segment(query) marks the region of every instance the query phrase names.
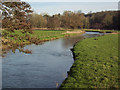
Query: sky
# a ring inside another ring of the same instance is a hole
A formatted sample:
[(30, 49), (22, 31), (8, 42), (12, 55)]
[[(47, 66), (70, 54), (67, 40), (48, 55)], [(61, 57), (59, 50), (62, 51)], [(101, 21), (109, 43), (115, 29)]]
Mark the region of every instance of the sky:
[(120, 0), (24, 0), (22, 1), (33, 2), (119, 2)]
[[(65, 11), (76, 11), (80, 10), (84, 13), (87, 13), (91, 11), (94, 12), (106, 11), (113, 10), (118, 10), (118, 1), (120, 0), (84, 0), (86, 2), (82, 2), (83, 0), (60, 0), (62, 1), (58, 0), (60, 1), (56, 0), (22, 0), (25, 1), (29, 2), (32, 8), (35, 12), (40, 14), (42, 13), (46, 13), (50, 15), (58, 14), (58, 13), (62, 14)], [(87, 2), (88, 1), (90, 2)]]

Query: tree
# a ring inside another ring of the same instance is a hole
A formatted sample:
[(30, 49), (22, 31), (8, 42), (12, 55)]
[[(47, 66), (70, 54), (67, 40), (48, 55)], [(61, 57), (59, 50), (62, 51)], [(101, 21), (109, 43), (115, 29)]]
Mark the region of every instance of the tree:
[(45, 18), (40, 14), (33, 13), (31, 16), (30, 22), (32, 23), (32, 27), (37, 28), (42, 28), (47, 26), (47, 22), (46, 18)]
[(90, 24), (88, 16), (87, 18), (86, 16), (84, 24), (84, 28), (89, 29), (90, 28)]
[[(2, 13), (3, 23), (3, 27), (5, 27), (9, 29), (10, 31), (14, 31), (14, 29), (18, 30), (19, 29), (25, 29), (26, 30), (31, 28), (30, 21), (30, 16), (33, 11), (32, 12), (31, 7), (28, 3), (20, 1), (21, 2), (0, 2), (1, 5), (2, 3), (2, 9), (1, 7)], [(5, 22), (7, 22), (9, 20), (11, 21), (7, 23), (8, 24), (4, 26)]]
[(51, 17), (49, 17), (47, 27), (52, 29), (56, 29), (60, 27), (61, 24), (59, 15), (54, 15)]
[(79, 28), (83, 28), (85, 19), (85, 17), (83, 13), (77, 12), (66, 11), (63, 13), (62, 20), (62, 25), (67, 28), (73, 28), (71, 29)]
[(109, 28), (107, 29), (111, 28), (111, 27), (113, 23), (113, 16), (109, 14), (106, 14), (106, 15), (102, 21), (102, 23), (104, 26), (104, 28)]

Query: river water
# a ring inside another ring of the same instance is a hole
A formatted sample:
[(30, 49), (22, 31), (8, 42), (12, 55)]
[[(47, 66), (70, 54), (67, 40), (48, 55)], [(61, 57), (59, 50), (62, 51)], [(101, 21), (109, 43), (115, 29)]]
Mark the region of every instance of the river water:
[(3, 76), (2, 84), (3, 88), (56, 88), (57, 85), (59, 87), (63, 81), (67, 76), (67, 71), (71, 70), (70, 69), (70, 68), (74, 62), (72, 53), (70, 49), (74, 47), (73, 46), (76, 42), (81, 40), (85, 38), (93, 37), (100, 34), (101, 33), (95, 32), (86, 32), (85, 34), (77, 36), (75, 36), (67, 38), (63, 38), (51, 41), (45, 42), (44, 44), (40, 45), (34, 45), (34, 44), (23, 47), (26, 49), (32, 50), (32, 54), (25, 54), (21, 52), (20, 53), (18, 49), (14, 54), (11, 50), (2, 60), (3, 60), (2, 67), (2, 78)]

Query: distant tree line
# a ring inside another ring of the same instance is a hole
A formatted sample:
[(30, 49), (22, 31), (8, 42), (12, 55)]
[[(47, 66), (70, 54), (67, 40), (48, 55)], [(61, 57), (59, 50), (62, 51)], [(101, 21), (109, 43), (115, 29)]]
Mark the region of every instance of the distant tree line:
[(65, 11), (62, 15), (58, 14), (51, 16), (46, 14), (44, 15), (33, 13), (32, 16), (31, 20), (30, 20), (32, 24), (32, 27), (37, 28), (49, 28), (54, 29), (58, 28), (71, 29), (111, 29), (120, 30), (120, 18), (119, 20), (120, 15), (120, 11), (108, 11), (93, 13), (85, 14), (78, 11), (79, 12)]
[(40, 28), (57, 29), (111, 29), (120, 30), (120, 11), (106, 11), (102, 12), (92, 13), (85, 14), (80, 11), (80, 10), (75, 12), (69, 11), (64, 11), (64, 13), (62, 14), (56, 14), (51, 16), (47, 14), (42, 15), (42, 14), (33, 13), (33, 12), (29, 3), (24, 2), (20, 1), (21, 2), (0, 2), (0, 6), (1, 5), (3, 6), (0, 8), (2, 11), (2, 27), (7, 29), (11, 31), (22, 29), (25, 30), (30, 30), (32, 28)]
[(89, 18), (90, 26), (90, 28), (97, 29), (111, 29), (120, 30), (120, 11), (103, 11), (105, 12), (101, 12), (93, 13), (85, 15), (85, 16)]
[(58, 14), (53, 15), (51, 16), (47, 14), (44, 15), (33, 13), (30, 22), (31, 20), (32, 26), (32, 27), (41, 28), (49, 28), (53, 29), (60, 28), (70, 29), (85, 28), (89, 28), (90, 24), (89, 22), (89, 18), (87, 17), (85, 17), (84, 13), (78, 12), (80, 11), (76, 12), (68, 11), (64, 11), (64, 13), (62, 15)]

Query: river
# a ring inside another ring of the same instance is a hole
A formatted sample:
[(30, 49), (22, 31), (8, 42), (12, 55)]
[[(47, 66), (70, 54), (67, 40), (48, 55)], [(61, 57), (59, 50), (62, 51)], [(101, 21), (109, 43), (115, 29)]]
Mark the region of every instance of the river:
[(74, 47), (72, 46), (77, 42), (85, 38), (93, 37), (100, 34), (101, 33), (95, 32), (86, 32), (85, 34), (77, 36), (75, 36), (67, 38), (63, 38), (51, 41), (45, 42), (44, 44), (40, 45), (33, 45), (35, 44), (25, 46), (24, 48), (27, 49), (32, 50), (32, 54), (25, 54), (21, 52), (18, 51), (20, 50), (16, 50), (14, 54), (11, 50), (2, 60), (3, 60), (2, 65), (2, 78), (3, 76), (2, 84), (3, 88), (56, 88), (56, 86), (59, 87), (63, 81), (67, 76), (67, 71), (71, 70), (70, 69), (70, 68), (74, 62), (72, 53), (70, 49)]

